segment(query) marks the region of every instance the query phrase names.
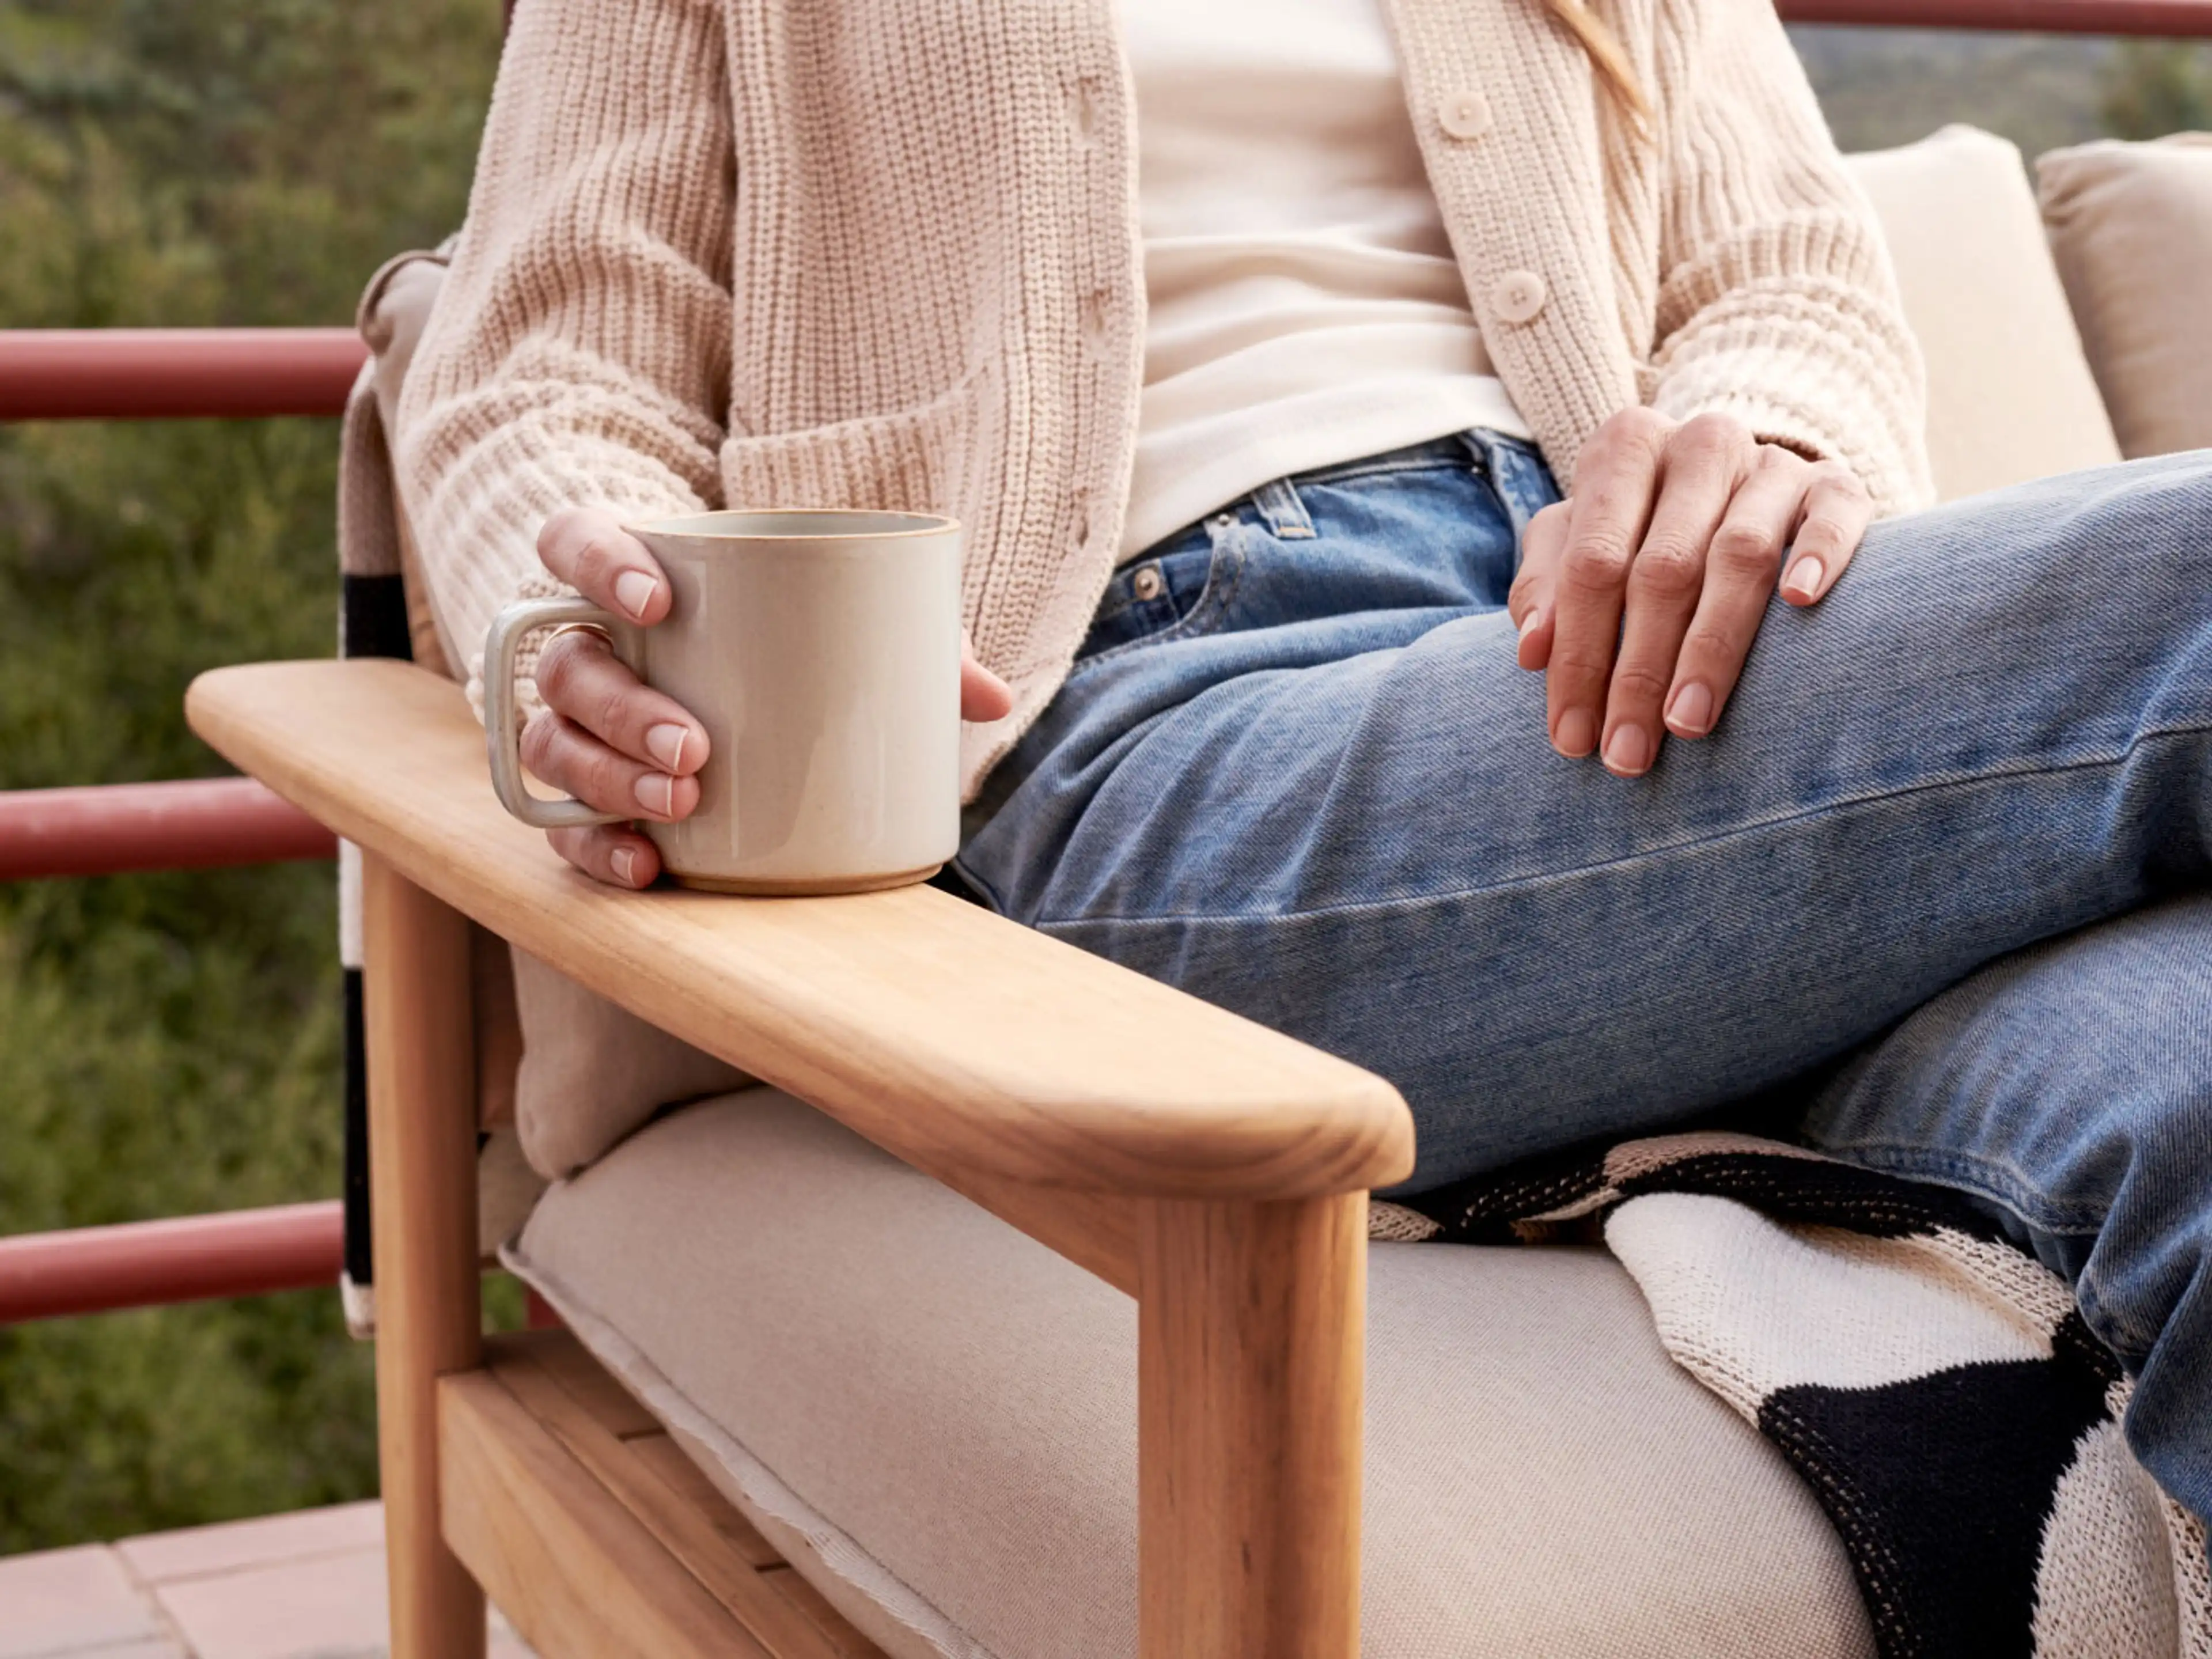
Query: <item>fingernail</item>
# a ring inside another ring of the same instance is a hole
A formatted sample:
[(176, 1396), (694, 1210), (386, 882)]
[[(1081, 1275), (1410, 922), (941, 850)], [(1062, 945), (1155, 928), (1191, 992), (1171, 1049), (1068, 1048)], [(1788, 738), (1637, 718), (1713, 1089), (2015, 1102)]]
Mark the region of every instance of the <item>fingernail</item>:
[(654, 815), (664, 818), (672, 817), (673, 778), (659, 774), (648, 773), (640, 777), (634, 787), (634, 794), (640, 804)]
[(1615, 730), (1605, 750), (1604, 763), (1609, 770), (1618, 775), (1632, 776), (1640, 775), (1650, 763), (1652, 751), (1650, 739), (1640, 725), (1625, 722)]
[(1579, 758), (1589, 754), (1594, 744), (1593, 719), (1585, 709), (1570, 709), (1560, 720), (1553, 737), (1554, 746), (1559, 753), (1571, 758)]
[(1692, 681), (1685, 684), (1676, 690), (1666, 713), (1667, 724), (1680, 734), (1694, 737), (1704, 735), (1711, 726), (1712, 716), (1712, 695), (1702, 682)]
[(669, 773), (680, 773), (684, 750), (688, 737), (688, 728), (673, 723), (662, 723), (649, 727), (645, 735), (645, 743), (650, 755)]
[(1522, 620), (1518, 629), (1518, 636), (1523, 641), (1534, 631), (1542, 618), (1541, 608), (1532, 607)]
[(1806, 556), (1793, 565), (1784, 582), (1784, 590), (1786, 594), (1809, 599), (1818, 592), (1824, 573), (1824, 568), (1818, 556)]
[(625, 573), (617, 579), (614, 586), (615, 596), (621, 608), (635, 620), (642, 621), (647, 609), (656, 594), (659, 584), (654, 578), (642, 572), (632, 570)]
[(627, 847), (619, 847), (611, 853), (610, 861), (612, 868), (618, 878), (623, 884), (635, 886), (635, 850)]

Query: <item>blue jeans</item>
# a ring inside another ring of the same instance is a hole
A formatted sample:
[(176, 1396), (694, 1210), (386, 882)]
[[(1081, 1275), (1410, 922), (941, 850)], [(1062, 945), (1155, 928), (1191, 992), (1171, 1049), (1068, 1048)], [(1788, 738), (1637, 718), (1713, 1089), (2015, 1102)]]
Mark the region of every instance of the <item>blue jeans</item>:
[(2017, 488), (1877, 526), (1837, 589), (1810, 611), (1774, 604), (1715, 736), (1668, 745), (1649, 775), (1626, 782), (1548, 748), (1541, 677), (1518, 670), (1505, 601), (1522, 526), (1557, 492), (1533, 450), (1480, 432), (1276, 483), (1118, 571), (1062, 692), (986, 787), (957, 868), (1000, 912), (1361, 1063), (1401, 1088), (1419, 1129), (1413, 1191), (1585, 1139), (1662, 1129), (1778, 1091), (1819, 1144), (1976, 1194), (2080, 1285), (2089, 1322), (2141, 1380), (2130, 1431), (2151, 1471), (2200, 1516), (2212, 1510), (2212, 903), (2181, 896), (2212, 879), (2212, 453), (2160, 459)]

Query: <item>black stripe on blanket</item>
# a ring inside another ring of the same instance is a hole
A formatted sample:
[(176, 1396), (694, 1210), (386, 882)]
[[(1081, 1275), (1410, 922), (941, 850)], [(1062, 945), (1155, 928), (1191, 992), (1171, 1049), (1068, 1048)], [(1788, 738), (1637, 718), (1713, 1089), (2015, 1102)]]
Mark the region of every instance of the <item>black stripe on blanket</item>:
[(342, 969), (344, 1024), (344, 1069), (343, 1109), (343, 1270), (347, 1281), (366, 1290), (374, 1281), (368, 1138), (367, 1087), (362, 969), (349, 964)]
[[(366, 1062), (360, 963), (349, 961), (343, 965), (344, 1029), (343, 1127), (343, 1282), (349, 1296), (349, 1319), (366, 1334), (374, 1317), (367, 1311), (374, 1279), (368, 1135)], [(413, 660), (406, 598), (400, 574), (366, 574), (341, 572), (339, 653), (343, 659), (380, 658)]]
[(1692, 1151), (1627, 1173), (1617, 1168), (1633, 1148), (1650, 1143), (1625, 1143), (1619, 1146), (1586, 1146), (1399, 1200), (1438, 1224), (1438, 1242), (1488, 1243), (1543, 1242), (1547, 1227), (1597, 1218), (1632, 1196), (1655, 1192), (1698, 1193), (1735, 1199), (1784, 1222), (1842, 1226), (1871, 1237), (1898, 1237), (1941, 1226), (1978, 1238), (1998, 1239), (2002, 1232), (1990, 1217), (1948, 1189), (1906, 1182), (1838, 1161), (1753, 1150)]
[(368, 575), (348, 573), (341, 576), (340, 655), (347, 659), (370, 657), (413, 660), (403, 578), (398, 574)]
[(2045, 1521), (2084, 1435), (2107, 1418), (2106, 1392), (2119, 1370), (2074, 1313), (2050, 1360), (1965, 1364), (1869, 1389), (1794, 1386), (1772, 1392), (1759, 1407), (1758, 1426), (1809, 1483), (1845, 1540), (1884, 1655), (2030, 1656)]
[[(1669, 1353), (1777, 1445), (1833, 1521), (1857, 1575), (1882, 1659), (2195, 1659), (2212, 1655), (2212, 1589), (2203, 1525), (2162, 1494), (2127, 1452), (2118, 1428), (2130, 1387), (2118, 1363), (2084, 1323), (2063, 1281), (2008, 1242), (1992, 1218), (1959, 1194), (1744, 1135), (1714, 1132), (1578, 1148), (1374, 1208), (1371, 1233), (1381, 1239), (1499, 1244), (1602, 1237), (1639, 1284)], [(1850, 1300), (1850, 1336), (1837, 1340), (1837, 1296)]]

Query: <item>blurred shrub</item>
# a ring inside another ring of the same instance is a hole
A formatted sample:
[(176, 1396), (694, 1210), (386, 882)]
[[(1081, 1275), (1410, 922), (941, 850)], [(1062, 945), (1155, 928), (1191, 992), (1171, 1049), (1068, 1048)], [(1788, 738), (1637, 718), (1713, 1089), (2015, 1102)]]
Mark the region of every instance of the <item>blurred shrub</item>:
[[(437, 240), (458, 224), (497, 49), (498, 0), (0, 0), (0, 327), (346, 323), (364, 278), (389, 252)], [(339, 1041), (331, 872), (307, 866), (0, 886), (0, 1233), (331, 1196), (337, 1190)], [(0, 426), (0, 789), (195, 775), (223, 769), (182, 725), (182, 688), (204, 666), (270, 656), (328, 654), (335, 631), (334, 421)], [(359, 1497), (375, 1487), (369, 1353), (345, 1340), (331, 1293), (313, 1293), (40, 1324), (0, 1333), (0, 1553)]]
[(2141, 140), (2180, 131), (2212, 131), (2212, 47), (2202, 43), (2130, 40), (2119, 44), (2106, 76), (2102, 108), (2106, 126), (2114, 137)]

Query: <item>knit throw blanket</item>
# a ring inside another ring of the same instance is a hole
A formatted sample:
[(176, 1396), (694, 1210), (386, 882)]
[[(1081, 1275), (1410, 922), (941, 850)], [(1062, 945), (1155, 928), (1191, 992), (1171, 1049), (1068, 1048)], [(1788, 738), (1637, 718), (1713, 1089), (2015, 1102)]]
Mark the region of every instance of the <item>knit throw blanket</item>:
[(1784, 1144), (1732, 1134), (1704, 1133), (1636, 1140), (1528, 1164), (1372, 1210), (1372, 1237), (1499, 1245), (1601, 1237), (1639, 1285), (1672, 1358), (1766, 1436), (1807, 1480), (1838, 1528), (1860, 1583), (1883, 1659), (2020, 1656), (2051, 1659), (2212, 1659), (2212, 1589), (2203, 1527), (2159, 1490), (2129, 1453), (2120, 1426), (2130, 1383), (2081, 1319), (2069, 1286), (1952, 1192), (1877, 1174)]

